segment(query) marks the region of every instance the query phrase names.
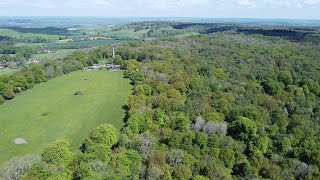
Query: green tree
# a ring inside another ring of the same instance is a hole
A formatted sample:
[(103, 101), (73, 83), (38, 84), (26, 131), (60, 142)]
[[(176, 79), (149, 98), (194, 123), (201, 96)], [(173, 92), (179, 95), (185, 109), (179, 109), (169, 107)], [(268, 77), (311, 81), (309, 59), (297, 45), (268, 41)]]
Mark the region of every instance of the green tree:
[(68, 166), (73, 158), (73, 154), (69, 149), (69, 141), (64, 139), (60, 140), (58, 140), (46, 147), (43, 152), (42, 156), (42, 160), (47, 163), (57, 165), (63, 165)]
[(250, 140), (256, 137), (258, 135), (256, 134), (257, 130), (256, 123), (250, 119), (245, 117), (240, 116), (240, 117), (237, 118), (237, 120), (233, 121), (230, 126), (228, 134), (239, 140), (246, 141)]
[(143, 81), (145, 77), (144, 78), (144, 73), (141, 71), (137, 71), (139, 72), (134, 73), (133, 78), (133, 80), (135, 83)]
[(138, 152), (134, 150), (129, 150), (121, 149), (120, 152), (111, 156), (111, 165), (119, 171), (120, 171), (121, 174), (127, 177), (136, 178), (140, 177), (139, 176), (139, 173), (141, 169), (141, 163), (142, 159)]
[(183, 164), (180, 164), (176, 166), (173, 171), (173, 178), (179, 180), (188, 180), (192, 178), (192, 172), (191, 168)]
[(197, 174), (194, 178), (194, 180), (209, 180), (209, 178), (204, 176), (198, 175)]
[(121, 65), (123, 60), (122, 61), (122, 57), (120, 55), (116, 55), (114, 60), (115, 64)]
[(199, 146), (201, 149), (205, 149), (207, 147), (208, 139), (207, 135), (205, 133), (199, 132), (197, 134), (196, 132), (195, 143), (195, 144)]
[(219, 156), (222, 162), (224, 162), (225, 166), (228, 168), (232, 169), (235, 163), (235, 153), (232, 149), (228, 148), (226, 149), (224, 149), (221, 151)]
[(204, 169), (204, 175), (208, 177), (210, 178), (208, 179), (221, 179), (230, 180), (232, 179), (231, 175), (230, 170), (225, 167), (221, 161), (217, 160), (212, 160), (208, 162)]
[(285, 155), (292, 149), (291, 144), (291, 140), (289, 138), (285, 137), (284, 137), (280, 139), (277, 144), (278, 149), (279, 153), (283, 154), (284, 155)]
[(108, 158), (108, 151), (109, 153), (111, 147), (117, 143), (117, 137), (115, 128), (112, 125), (108, 124), (104, 124), (97, 127), (90, 131), (89, 136), (85, 139), (84, 143), (81, 148), (82, 152), (92, 155), (94, 159), (98, 158), (103, 161), (106, 161)]
[(187, 125), (191, 124), (190, 123), (190, 120), (186, 117), (184, 113), (178, 113), (172, 120), (172, 128), (176, 130), (185, 131), (187, 130)]
[(127, 66), (126, 75), (131, 78), (133, 79), (134, 75), (139, 69), (139, 62), (135, 60), (130, 60)]
[(243, 157), (242, 157), (238, 159), (237, 159), (236, 163), (233, 168), (233, 172), (237, 175), (239, 175), (243, 177), (245, 177), (251, 175), (251, 174), (252, 167), (249, 161)]
[(293, 83), (293, 79), (290, 72), (285, 71), (281, 71), (283, 72), (280, 72), (278, 77), (279, 81), (284, 83), (285, 85), (289, 85)]
[(279, 82), (275, 81), (269, 81), (265, 82), (262, 84), (265, 91), (267, 93), (271, 95), (275, 95), (281, 92), (283, 88), (283, 84)]
[(91, 131), (90, 130), (89, 136), (90, 140), (97, 144), (104, 144), (107, 149), (109, 149), (116, 143), (117, 143), (116, 129), (111, 125), (109, 124), (104, 124), (102, 125), (101, 125)]
[(156, 123), (161, 126), (164, 126), (165, 125), (165, 121), (166, 115), (164, 111), (160, 108), (159, 108), (155, 109), (155, 110), (153, 118)]
[(138, 117), (130, 117), (127, 122), (127, 128), (129, 128), (132, 133), (139, 133), (140, 131), (140, 121)]

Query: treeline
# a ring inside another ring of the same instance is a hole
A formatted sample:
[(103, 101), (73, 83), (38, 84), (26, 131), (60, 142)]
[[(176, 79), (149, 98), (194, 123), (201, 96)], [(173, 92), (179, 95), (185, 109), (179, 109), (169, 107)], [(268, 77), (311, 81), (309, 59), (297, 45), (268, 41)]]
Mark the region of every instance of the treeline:
[[(320, 98), (319, 46), (312, 44), (303, 45), (282, 40), (255, 36), (224, 34), (202, 35), (179, 39), (160, 40), (151, 42), (137, 42), (121, 45), (117, 50), (116, 62), (123, 65), (126, 75), (134, 82), (134, 92), (128, 99), (126, 124), (118, 136), (111, 125), (102, 125), (92, 130), (77, 152), (73, 153), (68, 149), (68, 141), (60, 140), (47, 147), (41, 155), (42, 160), (33, 157), (32, 166), (19, 173), (23, 179), (166, 179), (193, 179), (197, 180), (224, 179), (320, 179), (320, 125)], [(110, 56), (110, 50), (102, 47), (88, 54), (89, 59)], [(0, 171), (10, 176), (18, 167)], [(7, 168), (17, 160), (14, 159), (6, 164)]]
[(11, 37), (5, 36), (0, 36), (0, 42), (2, 43), (3, 42), (7, 42), (12, 44), (18, 40), (16, 39)]
[[(4, 54), (0, 57), (0, 63), (6, 62), (13, 61), (18, 63), (18, 65), (22, 65), (26, 63), (26, 61), (30, 59), (37, 51), (38, 47), (22, 46), (15, 46), (14, 44), (6, 43), (0, 43), (0, 54)], [(15, 56), (10, 56), (13, 55)]]
[(301, 27), (273, 26), (258, 26), (254, 27), (250, 26), (233, 24), (219, 23), (197, 23), (175, 22), (142, 22), (138, 23), (134, 23), (124, 26), (120, 27), (120, 29), (123, 28), (135, 29), (136, 31), (148, 29), (148, 33), (143, 36), (156, 38), (163, 37), (171, 37), (182, 34), (193, 32), (203, 34), (209, 34), (223, 32), (231, 32), (242, 33), (248, 35), (253, 35), (257, 34), (267, 36), (280, 37), (284, 39), (289, 40), (296, 42), (309, 42), (319, 44), (319, 27)]
[[(297, 28), (287, 29), (275, 29), (251, 28), (241, 28), (237, 30), (237, 32), (246, 34), (247, 35), (260, 34), (266, 36), (273, 36), (282, 37), (282, 38), (297, 42), (310, 42), (314, 43), (319, 44), (319, 33), (318, 33), (315, 28), (314, 30), (312, 29)], [(313, 36), (318, 36), (318, 37), (313, 38)]]
[(229, 31), (233, 31), (239, 28), (239, 26), (232, 24), (211, 23), (180, 23), (172, 26), (174, 29), (185, 30), (190, 30), (203, 34), (208, 34), (212, 33)]
[(36, 36), (30, 37), (22, 37), (18, 39), (20, 41), (18, 42), (25, 43), (49, 43), (53, 41), (50, 39), (38, 36), (34, 35)]

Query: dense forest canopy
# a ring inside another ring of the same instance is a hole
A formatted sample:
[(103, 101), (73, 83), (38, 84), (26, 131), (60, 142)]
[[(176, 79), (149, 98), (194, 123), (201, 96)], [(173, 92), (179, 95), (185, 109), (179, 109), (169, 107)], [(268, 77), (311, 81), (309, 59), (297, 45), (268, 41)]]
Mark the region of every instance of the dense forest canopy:
[[(316, 43), (299, 43), (272, 36), (264, 36), (259, 33), (244, 33), (229, 32), (206, 35), (199, 35), (182, 38), (161, 39), (148, 42), (133, 42), (116, 46), (115, 63), (120, 64), (126, 75), (134, 83), (133, 94), (128, 98), (126, 124), (118, 135), (113, 125), (106, 124), (93, 129), (76, 152), (72, 152), (68, 149), (69, 141), (60, 139), (44, 149), (41, 157), (28, 155), (19, 160), (30, 161), (29, 165), (22, 164), (14, 166), (18, 159), (13, 159), (5, 164), (6, 168), (1, 169), (1, 176), (13, 177), (11, 172), (21, 167), (27, 170), (18, 174), (24, 179), (186, 179), (250, 179), (254, 178), (279, 179), (320, 179), (320, 102), (320, 46)], [(46, 80), (96, 63), (98, 59), (111, 57), (110, 46), (105, 46), (87, 52), (75, 53), (63, 59), (38, 65), (32, 65), (11, 76), (0, 77), (0, 92), (5, 99), (12, 99), (16, 93), (20, 92)]]

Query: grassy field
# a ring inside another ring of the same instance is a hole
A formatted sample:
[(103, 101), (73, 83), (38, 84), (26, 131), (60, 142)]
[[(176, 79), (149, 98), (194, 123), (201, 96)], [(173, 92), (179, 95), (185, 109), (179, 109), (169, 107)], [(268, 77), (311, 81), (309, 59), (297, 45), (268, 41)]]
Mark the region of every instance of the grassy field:
[(45, 45), (45, 43), (15, 43), (14, 45), (18, 47), (25, 46), (37, 47), (41, 47)]
[(20, 69), (16, 69), (4, 68), (5, 69), (0, 69), (0, 76), (3, 75), (10, 75), (19, 70)]
[(72, 39), (62, 39), (64, 40), (60, 40), (57, 42), (55, 43), (63, 43), (72, 42)]
[(189, 32), (191, 33), (187, 33), (174, 36), (174, 37), (179, 38), (185, 38), (185, 37), (199, 35), (199, 33), (193, 32)]
[[(59, 77), (37, 86), (12, 100), (7, 102), (0, 107), (0, 162), (7, 160), (14, 156), (18, 156), (28, 153), (40, 153), (46, 145), (58, 139), (65, 138), (70, 140), (74, 151), (79, 147), (83, 139), (87, 136), (89, 131), (100, 124), (107, 123), (113, 124), (119, 131), (123, 125), (124, 111), (122, 107), (131, 91), (131, 87), (128, 79), (124, 79), (121, 71), (117, 72), (97, 71), (80, 71)], [(14, 144), (13, 140), (18, 137), (25, 138), (29, 144), (19, 145)], [(79, 90), (82, 92), (83, 96), (75, 96), (74, 93)]]
[(6, 36), (16, 38), (26, 38), (41, 37), (47, 39), (49, 39), (55, 41), (55, 40), (58, 41), (61, 36), (57, 35), (40, 34), (36, 33), (25, 33), (19, 32), (9, 29), (4, 28), (0, 28), (0, 33), (2, 36)]
[(66, 57), (68, 55), (76, 51), (76, 49), (59, 49), (61, 50), (57, 50), (57, 52), (53, 53), (41, 54), (37, 54), (33, 55), (33, 58), (41, 60), (53, 60)]
[(84, 41), (76, 41), (64, 43), (54, 43), (48, 44), (48, 47), (51, 48), (76, 48), (74, 49), (83, 48), (96, 47), (98, 46), (110, 44), (116, 44), (125, 42), (127, 41), (115, 40), (86, 40)]
[(110, 31), (103, 33), (104, 36), (120, 38), (121, 39), (138, 39), (144, 37), (142, 36), (148, 32), (148, 30), (143, 30), (135, 32), (133, 29), (122, 29), (124, 30), (114, 31)]

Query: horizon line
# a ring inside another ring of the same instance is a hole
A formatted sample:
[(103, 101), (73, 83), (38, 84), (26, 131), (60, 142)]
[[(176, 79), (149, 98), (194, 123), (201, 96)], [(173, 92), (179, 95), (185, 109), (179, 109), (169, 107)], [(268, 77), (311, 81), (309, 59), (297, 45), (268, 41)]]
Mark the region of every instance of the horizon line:
[(13, 15), (9, 16), (5, 15), (6, 16), (0, 15), (0, 18), (122, 18), (126, 19), (131, 18), (179, 18), (198, 19), (230, 19), (239, 20), (244, 19), (253, 20), (257, 19), (266, 20), (311, 20), (320, 21), (320, 19), (306, 18), (278, 18), (272, 17), (274, 18), (262, 17), (213, 17), (197, 16), (193, 17), (183, 16), (61, 16), (41, 15), (35, 15), (37, 16), (31, 15), (32, 16), (24, 15)]

